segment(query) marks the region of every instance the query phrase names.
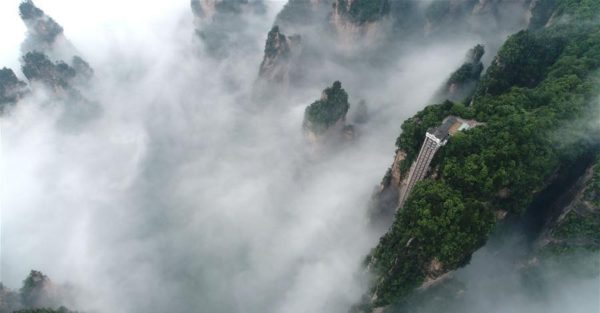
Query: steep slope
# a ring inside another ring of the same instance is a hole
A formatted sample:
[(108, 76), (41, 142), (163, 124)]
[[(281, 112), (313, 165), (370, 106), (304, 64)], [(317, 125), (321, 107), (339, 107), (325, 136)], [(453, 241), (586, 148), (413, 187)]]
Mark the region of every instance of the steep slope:
[[(400, 155), (397, 167), (400, 174), (405, 173), (415, 158), (427, 128), (438, 125), (444, 117), (451, 114), (486, 122), (485, 126), (466, 131), (452, 138), (433, 161), (430, 179), (417, 184), (402, 210), (396, 213), (395, 221), (387, 234), (383, 236), (369, 259), (369, 267), (376, 276), (372, 291), (371, 304), (377, 308), (400, 300), (415, 288), (465, 264), (473, 252), (483, 245), (496, 220), (507, 213), (518, 216), (523, 213), (538, 193), (544, 189), (571, 162), (592, 148), (588, 142), (581, 141), (565, 146), (558, 146), (554, 132), (575, 119), (584, 119), (595, 95), (595, 72), (600, 66), (600, 26), (586, 22), (575, 24), (558, 23), (536, 31), (523, 31), (513, 35), (506, 41), (478, 86), (473, 102), (470, 106), (449, 102), (427, 108), (402, 125), (403, 132), (397, 142)], [(577, 14), (579, 6), (590, 2), (563, 1), (556, 4), (572, 3), (571, 10), (561, 14)], [(393, 181), (394, 174), (388, 174), (384, 184)], [(595, 5), (595, 17), (600, 13), (600, 5)]]
[(335, 0), (333, 4), (333, 10), (330, 17), (330, 21), (337, 35), (346, 40), (352, 40), (357, 37), (361, 37), (367, 35), (373, 36), (372, 33), (377, 32), (377, 27), (382, 20), (390, 13), (390, 5), (388, 0)]
[(237, 49), (247, 44), (249, 39), (244, 32), (247, 27), (249, 19), (264, 16), (266, 9), (264, 2), (261, 0), (191, 0), (191, 7), (196, 28), (196, 34), (203, 44), (206, 52), (213, 57), (220, 59), (224, 58)]
[[(27, 28), (27, 35), (21, 47), (23, 55), (21, 60), (23, 73), (31, 85), (31, 90), (35, 91), (39, 88), (50, 91), (50, 100), (59, 100), (77, 104), (82, 107), (90, 107), (91, 103), (81, 92), (88, 86), (94, 75), (94, 71), (86, 61), (78, 55), (74, 46), (65, 38), (62, 27), (42, 10), (36, 6), (31, 0), (26, 0), (19, 5), (20, 15)], [(19, 81), (12, 70), (4, 69), (0, 73), (0, 113), (4, 112), (9, 108), (8, 104), (13, 105), (27, 93), (27, 85), (23, 82)]]
[(572, 201), (565, 205), (556, 219), (549, 222), (544, 229), (543, 233), (538, 240), (538, 252), (542, 257), (549, 256), (563, 255), (575, 250), (587, 250), (596, 251), (600, 250), (600, 156), (598, 156), (594, 164), (589, 167), (584, 176), (582, 176), (579, 183), (570, 191), (572, 195)]
[(264, 51), (264, 57), (259, 69), (259, 78), (272, 82), (281, 83), (289, 83), (290, 68), (293, 64), (293, 58), (300, 53), (301, 38), (297, 35), (287, 36), (281, 33), (278, 26), (274, 26), (269, 32), (267, 38)]
[(0, 114), (6, 110), (9, 105), (13, 105), (21, 98), (27, 93), (27, 84), (24, 82), (19, 80), (11, 69), (6, 68), (2, 68), (0, 71)]
[(442, 101), (446, 100), (455, 101), (464, 101), (474, 90), (483, 70), (483, 66), (481, 59), (484, 53), (484, 47), (481, 45), (477, 45), (468, 52), (464, 63), (454, 72), (450, 76), (436, 96), (433, 98), (437, 101)]
[(49, 16), (42, 10), (35, 5), (32, 0), (26, 0), (19, 5), (20, 16), (27, 28), (27, 36), (21, 47), (23, 55), (29, 52), (37, 52), (47, 54), (52, 60), (69, 60), (78, 54), (75, 48), (66, 38), (63, 27), (56, 22), (53, 18)]

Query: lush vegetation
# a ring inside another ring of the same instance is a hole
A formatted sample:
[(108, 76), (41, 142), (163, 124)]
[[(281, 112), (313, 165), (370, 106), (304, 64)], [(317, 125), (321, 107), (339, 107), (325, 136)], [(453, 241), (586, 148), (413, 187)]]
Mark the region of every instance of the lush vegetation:
[(457, 84), (462, 84), (471, 80), (477, 81), (483, 69), (483, 65), (481, 62), (481, 58), (485, 51), (483, 45), (477, 45), (469, 51), (466, 62), (457, 70), (451, 75), (446, 85)]
[[(566, 145), (557, 143), (563, 138), (559, 135), (574, 119), (584, 119), (598, 90), (592, 87), (598, 83), (596, 72), (600, 67), (600, 26), (592, 23), (569, 24), (557, 23), (550, 27), (518, 32), (506, 41), (479, 84), (471, 105), (448, 102), (428, 107), (402, 125), (403, 132), (397, 141), (397, 146), (408, 154), (400, 169), (406, 171), (416, 156), (428, 127), (437, 126), (448, 113), (476, 119), (486, 125), (456, 134), (438, 154), (432, 163), (438, 174), (435, 182), (425, 181), (418, 184), (409, 197), (403, 210), (398, 212), (393, 226), (370, 256), (371, 266), (378, 277), (373, 292), (377, 297), (375, 305), (385, 305), (400, 299), (423, 282), (427, 276), (434, 277), (439, 273), (431, 268), (431, 262), (437, 259), (445, 270), (456, 268), (468, 260), (470, 255), (484, 243), (494, 223), (493, 210), (504, 210), (517, 215), (522, 213), (532, 201), (536, 193), (543, 189), (562, 166), (593, 148), (584, 140)], [(558, 7), (574, 1), (557, 1)], [(588, 224), (576, 226), (588, 230)], [(578, 3), (594, 5), (582, 0)], [(600, 14), (600, 8), (593, 13)], [(592, 137), (599, 134), (585, 134)]]
[(595, 163), (592, 175), (588, 181), (584, 185), (581, 197), (571, 204), (570, 209), (551, 231), (552, 245), (565, 246), (582, 246), (598, 250), (600, 247), (600, 156)]
[(51, 300), (48, 296), (49, 289), (52, 289), (52, 284), (47, 276), (42, 273), (38, 271), (32, 270), (28, 276), (23, 282), (23, 286), (19, 291), (22, 305), (27, 308), (32, 307), (36, 307), (44, 304)]
[(400, 164), (401, 175), (407, 174), (412, 163), (416, 158), (419, 152), (422, 142), (427, 130), (432, 127), (437, 126), (447, 115), (455, 115), (467, 118), (472, 117), (472, 112), (463, 105), (448, 101), (443, 102), (445, 103), (428, 106), (424, 109), (405, 121), (401, 127), (402, 132), (396, 140), (396, 148), (403, 150), (406, 154), (406, 158)]
[(484, 53), (484, 47), (481, 45), (476, 45), (475, 47), (469, 50), (465, 62), (455, 71), (451, 74), (449, 78), (434, 98), (441, 101), (445, 100), (458, 101), (464, 100), (470, 96), (475, 88), (483, 70), (483, 66), (481, 59)]
[(425, 180), (418, 183), (409, 197), (403, 209), (398, 212), (391, 230), (381, 238), (379, 246), (375, 250), (372, 257), (375, 272), (389, 272), (384, 285), (379, 283), (377, 291), (378, 299), (376, 304), (386, 304), (392, 302), (398, 294), (408, 294), (413, 287), (423, 281), (427, 274), (423, 267), (429, 267), (431, 261), (435, 260), (443, 264), (443, 268), (435, 270), (440, 271), (446, 268), (454, 268), (463, 264), (469, 260), (470, 256), (469, 252), (472, 247), (481, 245), (494, 224), (494, 218), (492, 212), (482, 203), (475, 200), (464, 199), (459, 191), (442, 182), (429, 180)]
[(31, 81), (40, 81), (53, 88), (61, 87), (66, 89), (69, 85), (69, 81), (76, 76), (76, 71), (66, 63), (62, 62), (52, 63), (45, 54), (37, 52), (28, 52), (23, 58), (24, 65), (22, 67), (23, 74)]
[(553, 229), (552, 235), (557, 239), (566, 240), (578, 240), (582, 242), (589, 242), (597, 244), (595, 245), (600, 245), (600, 215), (591, 215), (585, 216), (580, 214), (575, 211), (570, 211), (564, 218), (556, 229)]
[(348, 95), (339, 81), (335, 81), (332, 86), (327, 88), (323, 91), (323, 95), (321, 99), (314, 102), (306, 108), (303, 125), (308, 130), (318, 134), (324, 133), (327, 129), (339, 121), (345, 118), (349, 108)]
[(267, 38), (264, 51), (265, 58), (273, 58), (277, 56), (285, 57), (289, 57), (289, 46), (286, 39), (286, 36), (279, 32), (279, 27), (275, 24), (269, 32)]
[(24, 313), (76, 313), (59, 305), (62, 298), (66, 295), (65, 290), (53, 284), (47, 276), (38, 271), (32, 270), (23, 283), (22, 288), (16, 291), (6, 288), (0, 284), (0, 313), (9, 313), (13, 312)]

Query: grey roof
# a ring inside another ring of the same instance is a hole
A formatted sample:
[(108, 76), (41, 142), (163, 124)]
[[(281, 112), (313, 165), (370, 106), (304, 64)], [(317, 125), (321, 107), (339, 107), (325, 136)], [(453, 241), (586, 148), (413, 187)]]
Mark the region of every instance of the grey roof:
[(437, 138), (441, 140), (445, 140), (450, 134), (449, 133), (451, 127), (458, 121), (456, 116), (448, 116), (448, 117), (444, 119), (444, 120), (440, 126), (436, 128), (431, 128), (427, 131), (432, 134)]

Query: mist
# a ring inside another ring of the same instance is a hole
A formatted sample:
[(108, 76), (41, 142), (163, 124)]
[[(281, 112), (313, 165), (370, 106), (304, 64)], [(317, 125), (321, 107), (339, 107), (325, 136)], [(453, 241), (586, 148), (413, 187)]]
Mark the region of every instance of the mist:
[[(284, 2), (268, 1), (266, 17), (248, 17), (249, 26), (244, 34), (253, 43), (231, 53), (225, 61), (208, 57), (193, 33), (194, 25), (188, 2), (111, 1), (37, 0), (36, 4), (65, 28), (65, 35), (96, 71), (92, 86), (85, 93), (101, 107), (92, 119), (65, 125), (68, 108), (63, 103), (48, 101), (47, 91), (36, 89), (1, 119), (1, 282), (18, 289), (31, 269), (41, 270), (56, 283), (73, 286), (75, 293), (64, 302), (70, 308), (92, 312), (346, 312), (369, 287), (361, 263), (382, 234), (369, 226), (367, 209), (372, 192), (392, 160), (401, 122), (428, 104), (435, 91), (462, 61), (467, 50), (486, 39), (470, 35), (411, 46), (394, 55), (394, 63), (382, 72), (369, 72), (365, 63), (349, 69), (324, 59), (324, 67), (312, 69), (315, 81), (267, 104), (251, 97), (267, 34)], [(356, 142), (315, 154), (301, 132), (304, 108), (319, 97), (322, 89), (339, 79), (350, 96), (351, 111), (361, 98), (367, 101), (370, 117)], [(3, 1), (0, 5), (2, 28), (11, 29), (0, 47), (0, 61), (19, 74), (19, 47), (26, 34), (17, 12), (18, 1)], [(493, 41), (487, 54), (492, 55), (499, 42)], [(473, 267), (482, 266), (476, 255)]]

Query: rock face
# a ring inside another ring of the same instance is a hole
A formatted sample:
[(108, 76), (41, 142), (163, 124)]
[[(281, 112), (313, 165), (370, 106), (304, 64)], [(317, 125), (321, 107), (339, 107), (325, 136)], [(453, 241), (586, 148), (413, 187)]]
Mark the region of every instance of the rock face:
[(27, 79), (32, 82), (40, 82), (56, 91), (68, 89), (71, 81), (76, 75), (76, 71), (69, 65), (61, 61), (55, 63), (49, 60), (49, 59), (45, 54), (37, 52), (28, 52), (23, 58), (23, 65), (22, 70)]
[(196, 28), (196, 35), (200, 38), (204, 45), (207, 52), (214, 57), (221, 58), (225, 57), (230, 54), (231, 50), (237, 47), (243, 47), (246, 43), (246, 38), (242, 35), (246, 29), (248, 16), (259, 16), (265, 14), (266, 8), (262, 0), (191, 0), (191, 7)]
[(388, 0), (335, 0), (333, 3), (333, 12), (334, 18), (342, 20), (347, 23), (350, 23), (356, 25), (362, 25), (366, 23), (371, 23), (379, 20), (390, 13), (390, 5)]
[[(90, 102), (83, 97), (79, 88), (87, 86), (93, 77), (94, 71), (86, 61), (77, 55), (76, 50), (64, 36), (62, 27), (34, 4), (31, 0), (27, 0), (21, 3), (19, 7), (20, 15), (28, 30), (26, 38), (21, 47), (23, 55), (21, 60), (23, 73), (32, 85), (32, 89), (42, 86), (51, 91), (51, 98), (77, 103)], [(16, 102), (25, 94), (26, 86), (23, 82), (15, 81), (16, 77), (12, 71), (3, 70), (0, 85), (2, 96), (2, 102)]]
[(0, 71), (0, 115), (4, 110), (5, 106), (14, 104), (28, 92), (27, 85), (25, 82), (19, 80), (11, 69), (6, 68), (2, 68)]
[(63, 36), (63, 28), (50, 17), (46, 15), (43, 11), (35, 6), (31, 0), (28, 0), (20, 4), (19, 8), (21, 17), (27, 27), (28, 33), (29, 36), (24, 44), (27, 48), (23, 50), (29, 50), (46, 51), (50, 49), (59, 38)]
[(306, 108), (304, 116), (303, 127), (310, 141), (316, 141), (327, 133), (334, 133), (338, 134), (344, 131), (346, 115), (349, 108), (348, 95), (339, 81), (335, 81), (332, 86), (325, 89), (322, 94), (321, 99), (314, 102)]
[(73, 58), (74, 67), (62, 61), (52, 62), (45, 54), (37, 52), (29, 52), (22, 58), (23, 64), (22, 69), (23, 73), (35, 88), (35, 83), (40, 83), (52, 91), (53, 95), (59, 99), (78, 102), (87, 102), (76, 87), (86, 84), (89, 80), (93, 72), (87, 63), (79, 58)]
[(301, 41), (300, 35), (295, 35), (288, 37), (281, 33), (278, 26), (274, 26), (269, 32), (265, 46), (264, 53), (264, 57), (259, 70), (259, 77), (270, 82), (274, 82), (285, 83), (289, 81), (290, 69), (291, 63), (293, 56), (299, 52)]
[[(75, 103), (88, 102), (77, 88), (88, 85), (93, 76), (94, 72), (87, 62), (75, 54), (76, 50), (65, 38), (63, 34), (63, 28), (34, 4), (31, 0), (26, 0), (19, 5), (20, 15), (28, 30), (27, 36), (21, 47), (23, 55), (21, 61), (23, 74), (32, 84), (33, 90), (37, 86), (43, 86), (50, 90), (54, 99), (66, 100)], [(0, 72), (0, 114), (6, 111), (9, 105), (13, 105), (29, 92), (27, 84), (19, 80), (11, 69), (3, 68)], [(69, 60), (70, 64), (64, 61)]]
[(343, 41), (352, 41), (357, 38), (361, 38), (366, 35), (372, 38), (374, 33), (377, 33), (379, 21), (389, 14), (390, 10), (390, 5), (388, 0), (335, 0), (333, 4), (333, 10), (330, 18), (330, 22), (336, 33)]
[(276, 18), (276, 24), (288, 29), (292, 29), (296, 31), (300, 28), (317, 25), (320, 26), (324, 25), (328, 14), (332, 7), (333, 0), (289, 0), (278, 14)]
[(572, 200), (563, 206), (559, 213), (557, 218), (553, 220), (545, 226), (537, 244), (539, 250), (556, 251), (562, 251), (578, 249), (590, 250), (594, 251), (600, 249), (600, 155), (593, 164), (587, 169), (585, 173), (573, 187), (567, 192), (572, 196)]
[(467, 30), (485, 34), (497, 32), (499, 30), (507, 30), (514, 31), (527, 25), (529, 7), (532, 0), (481, 0), (477, 1), (469, 0), (454, 0), (450, 1), (432, 1), (425, 10), (425, 32), (429, 34), (437, 33), (448, 34), (458, 29)]
[(468, 52), (464, 63), (454, 72), (451, 75), (442, 88), (435, 97), (437, 102), (446, 100), (457, 101), (463, 101), (472, 94), (480, 77), (483, 70), (483, 66), (481, 59), (484, 53), (484, 47), (481, 45), (477, 45)]
[(27, 36), (21, 47), (22, 53), (25, 54), (28, 52), (40, 52), (46, 54), (53, 60), (66, 60), (70, 59), (78, 53), (73, 45), (65, 38), (62, 27), (53, 19), (36, 6), (31, 0), (28, 0), (21, 3), (19, 7), (20, 15), (27, 28)]
[(395, 154), (393, 163), (386, 173), (384, 177), (372, 196), (369, 210), (371, 223), (377, 228), (386, 231), (389, 227), (393, 220), (399, 200), (399, 196), (402, 188), (406, 183), (408, 177), (408, 173), (402, 173), (400, 164), (405, 160), (407, 155), (405, 151), (398, 149)]

